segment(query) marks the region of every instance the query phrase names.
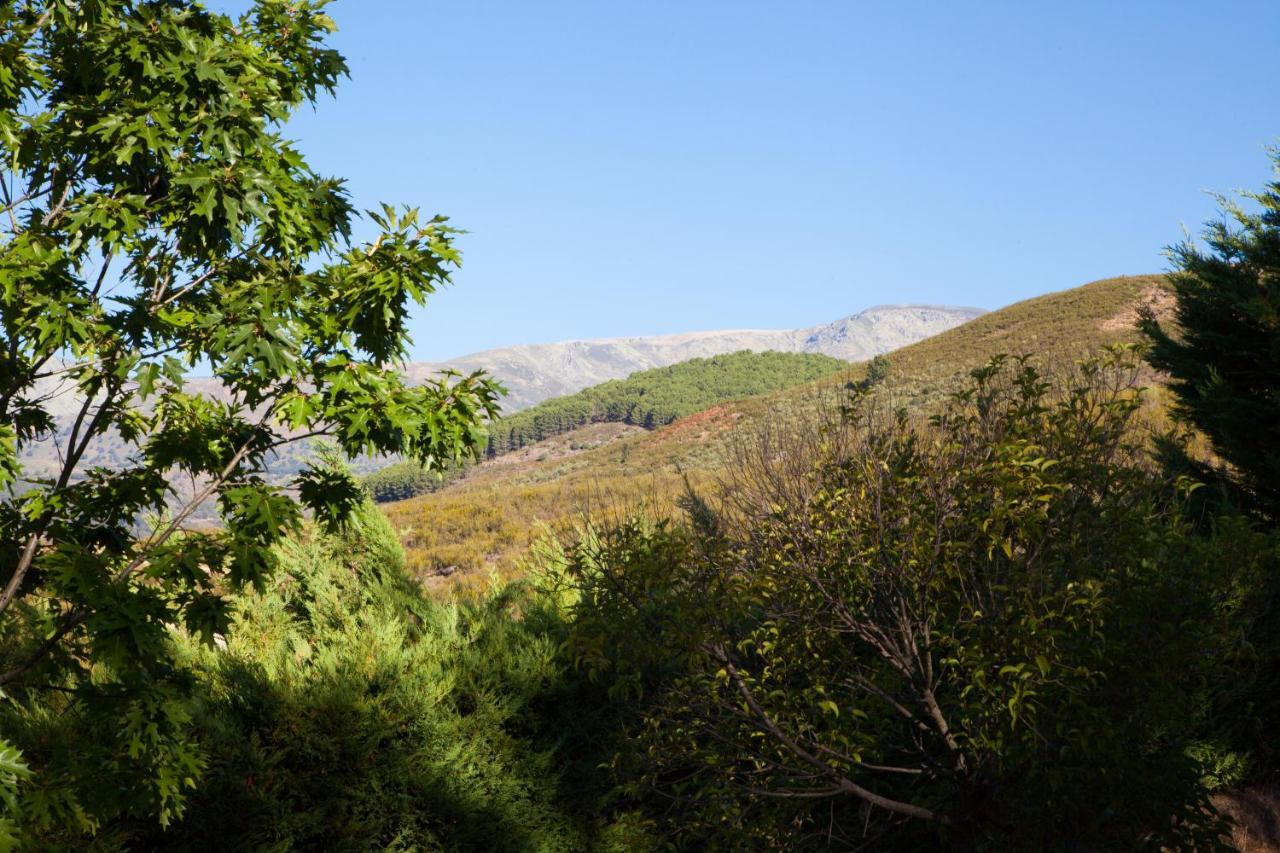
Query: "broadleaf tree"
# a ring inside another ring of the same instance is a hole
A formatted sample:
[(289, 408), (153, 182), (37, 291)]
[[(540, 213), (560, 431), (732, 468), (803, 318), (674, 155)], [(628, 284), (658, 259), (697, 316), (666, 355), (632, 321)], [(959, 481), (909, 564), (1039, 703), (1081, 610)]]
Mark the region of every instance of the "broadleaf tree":
[[(411, 388), (395, 369), (406, 353), (408, 312), (447, 282), (460, 257), (446, 219), (388, 205), (368, 214), (361, 230), (377, 233), (367, 244), (352, 241), (359, 217), (341, 180), (316, 173), (282, 132), (293, 111), (334, 90), (347, 65), (324, 41), (334, 26), (320, 2), (260, 0), (236, 19), (185, 0), (0, 0), (0, 536), (0, 686), (19, 725), (0, 733), (0, 753), (16, 745), (39, 780), (27, 803), (19, 791), (0, 806), (49, 823), (90, 828), (118, 813), (173, 817), (204, 761), (185, 733), (184, 691), (171, 663), (170, 632), (178, 627), (211, 640), (226, 628), (225, 592), (270, 578), (274, 545), (310, 512), (326, 523), (339, 523), (361, 493), (329, 465), (303, 470), (291, 484), (272, 477), (268, 466), (289, 445), (324, 435), (348, 455), (398, 453), (438, 468), (482, 451), (501, 387), (482, 374), (448, 374)], [(68, 726), (79, 734), (76, 750), (45, 749), (40, 727)], [(91, 449), (108, 439), (128, 449), (116, 465), (93, 464)], [(192, 525), (197, 508), (213, 503), (221, 519), (214, 525)], [(39, 446), (57, 461), (45, 470), (30, 464)], [(196, 369), (213, 373), (216, 383), (192, 383)]]

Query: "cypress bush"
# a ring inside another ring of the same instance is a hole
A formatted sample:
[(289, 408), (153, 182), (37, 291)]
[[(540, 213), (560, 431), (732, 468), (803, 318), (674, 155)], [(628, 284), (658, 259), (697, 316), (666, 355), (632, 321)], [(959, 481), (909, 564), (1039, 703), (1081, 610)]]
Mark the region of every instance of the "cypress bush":
[(522, 617), (539, 606), (525, 589), (510, 586), (473, 601), (444, 604), (425, 599), (403, 571), (403, 556), (395, 531), (370, 502), (345, 526), (331, 534), (315, 528), (280, 547), (278, 577), (264, 589), (238, 597), (224, 649), (183, 642), (185, 664), (202, 691), (193, 723), (207, 766), (182, 818), (166, 829), (128, 828), (129, 846), (172, 849), (487, 850), (643, 849), (642, 828), (596, 820), (584, 796), (565, 796), (561, 765), (569, 762), (557, 747), (566, 734), (548, 730), (538, 714), (553, 714), (566, 674), (549, 621)]

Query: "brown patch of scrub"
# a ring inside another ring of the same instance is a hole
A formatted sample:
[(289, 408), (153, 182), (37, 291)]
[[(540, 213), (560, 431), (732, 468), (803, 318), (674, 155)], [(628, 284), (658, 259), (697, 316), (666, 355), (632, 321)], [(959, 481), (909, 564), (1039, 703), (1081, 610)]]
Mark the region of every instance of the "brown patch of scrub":
[(725, 403), (713, 406), (707, 409), (678, 419), (662, 429), (662, 433), (666, 436), (675, 436), (683, 433), (698, 432), (701, 439), (707, 438), (713, 425), (726, 429), (743, 414), (734, 410), (732, 404)]
[(1234, 821), (1229, 843), (1241, 853), (1280, 853), (1280, 783), (1218, 793), (1213, 798), (1214, 807)]
[(1145, 289), (1137, 302), (1126, 307), (1123, 311), (1108, 318), (1101, 323), (1100, 327), (1103, 331), (1112, 332), (1130, 331), (1136, 328), (1140, 310), (1144, 307), (1149, 307), (1154, 313), (1157, 320), (1166, 325), (1173, 317), (1176, 299), (1170, 287), (1159, 285), (1151, 285)]

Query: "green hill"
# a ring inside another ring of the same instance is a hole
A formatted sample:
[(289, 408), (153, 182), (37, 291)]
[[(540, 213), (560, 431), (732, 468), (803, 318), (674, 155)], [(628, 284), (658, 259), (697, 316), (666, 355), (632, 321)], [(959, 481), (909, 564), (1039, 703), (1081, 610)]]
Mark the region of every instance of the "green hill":
[[(543, 402), (492, 424), (487, 454), (490, 459), (592, 424), (616, 423), (654, 429), (721, 402), (764, 394), (809, 382), (849, 369), (849, 363), (833, 357), (806, 353), (758, 352), (744, 351), (707, 358), (696, 358), (670, 366), (637, 372), (624, 379), (608, 381), (573, 394)], [(457, 478), (463, 472), (456, 470), (440, 475), (427, 473), (414, 462), (398, 462), (366, 477), (365, 484), (377, 502), (399, 500), (436, 490)]]
[[(584, 508), (598, 510), (645, 501), (662, 501), (679, 492), (685, 477), (701, 483), (712, 483), (731, 453), (733, 438), (773, 414), (786, 411), (819, 386), (863, 378), (866, 365), (852, 365), (849, 370), (792, 388), (711, 406), (653, 431), (611, 436), (607, 441), (582, 442), (586, 449), (548, 448), (572, 438), (575, 432), (477, 466), (437, 492), (384, 506), (403, 536), (411, 570), (438, 586), (484, 581), (490, 573), (513, 574), (527, 548), (545, 526), (555, 528), (573, 524)], [(1161, 314), (1169, 307), (1163, 276), (1113, 278), (1017, 303), (887, 355), (890, 375), (885, 388), (897, 404), (922, 411), (937, 406), (971, 369), (998, 353), (1032, 353), (1048, 364), (1068, 362), (1107, 344), (1136, 340), (1137, 309), (1149, 303)]]
[(769, 393), (828, 376), (850, 367), (848, 362), (820, 354), (744, 351), (708, 358), (697, 358), (666, 367), (634, 373), (625, 379), (605, 382), (571, 395), (549, 400), (497, 422), (491, 430), (490, 456), (499, 455), (591, 423), (624, 423), (652, 429), (724, 401)]

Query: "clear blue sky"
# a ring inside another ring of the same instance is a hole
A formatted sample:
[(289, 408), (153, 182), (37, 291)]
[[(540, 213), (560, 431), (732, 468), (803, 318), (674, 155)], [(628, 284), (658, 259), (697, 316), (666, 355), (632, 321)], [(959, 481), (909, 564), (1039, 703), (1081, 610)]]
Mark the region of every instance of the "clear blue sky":
[(341, 29), (333, 40), (352, 66), (336, 97), (294, 120), (289, 131), (320, 170), (347, 177), (358, 206), (405, 202), (448, 215), (464, 229), (465, 263), (453, 287), (418, 313), (413, 357), (435, 359), (513, 343), (721, 328), (782, 328), (816, 324), (880, 303), (921, 302), (995, 307), (1102, 277), (1165, 270), (1162, 249), (1215, 212), (1204, 191), (1259, 187), (1272, 175), (1264, 147), (1280, 140), (1280, 3), (1266, 2), (709, 2), (410, 2), (338, 0), (329, 9)]

